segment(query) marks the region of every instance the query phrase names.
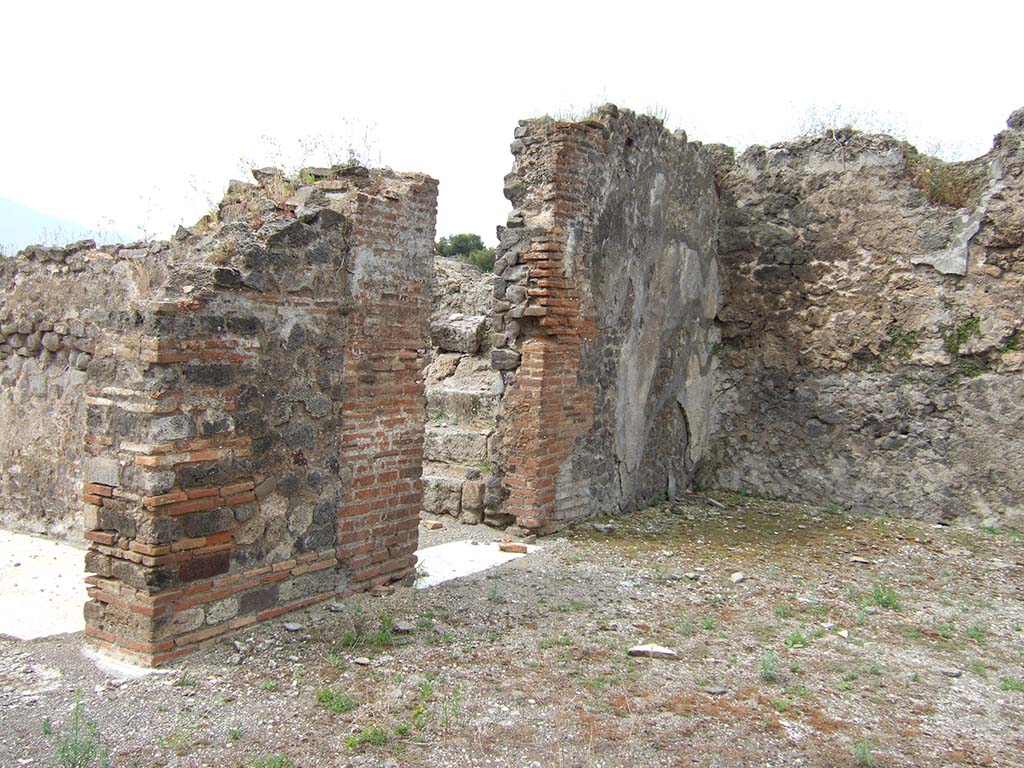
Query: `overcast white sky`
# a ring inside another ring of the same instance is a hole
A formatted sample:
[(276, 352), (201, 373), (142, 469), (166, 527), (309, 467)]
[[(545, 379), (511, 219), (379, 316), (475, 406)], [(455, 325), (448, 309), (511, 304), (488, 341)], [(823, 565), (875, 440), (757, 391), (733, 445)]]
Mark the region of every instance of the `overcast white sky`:
[(325, 155), (305, 157), (301, 143), (326, 142), (340, 158), (350, 143), (373, 162), (432, 174), (440, 180), (438, 233), (479, 232), (489, 243), (510, 209), (500, 190), (512, 161), (508, 148), (518, 118), (578, 110), (606, 100), (640, 111), (656, 108), (695, 139), (742, 145), (779, 141), (797, 134), (812, 112), (872, 115), (869, 127), (889, 127), (926, 149), (938, 143), (969, 157), (986, 151), (1011, 110), (1024, 105), (1020, 35), (1024, 25), (1024, 2), (726, 2), (512, 2), (196, 2), (35, 2), (1, 5), (0, 196), (87, 226), (168, 236), (179, 222), (192, 223), (219, 198), (229, 179), (241, 177), (241, 157), (255, 164), (326, 162)]

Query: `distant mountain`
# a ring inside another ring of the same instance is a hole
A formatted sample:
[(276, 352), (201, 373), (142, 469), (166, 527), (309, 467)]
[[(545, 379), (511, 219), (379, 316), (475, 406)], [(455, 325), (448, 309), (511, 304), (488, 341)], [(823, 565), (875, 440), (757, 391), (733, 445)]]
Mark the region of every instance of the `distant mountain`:
[(38, 211), (6, 198), (0, 196), (0, 248), (4, 254), (10, 255), (30, 244), (61, 245), (83, 239), (94, 239), (99, 243), (121, 242), (125, 239), (116, 233), (100, 231)]

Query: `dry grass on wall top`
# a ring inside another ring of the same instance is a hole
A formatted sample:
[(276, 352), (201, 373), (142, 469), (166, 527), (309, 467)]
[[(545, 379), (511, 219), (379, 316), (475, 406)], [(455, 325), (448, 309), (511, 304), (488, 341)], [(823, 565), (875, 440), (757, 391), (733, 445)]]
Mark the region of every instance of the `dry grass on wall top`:
[(907, 169), (914, 186), (925, 194), (929, 202), (934, 205), (956, 208), (972, 207), (978, 204), (984, 179), (982, 169), (966, 163), (950, 163), (921, 153), (909, 146), (907, 152)]

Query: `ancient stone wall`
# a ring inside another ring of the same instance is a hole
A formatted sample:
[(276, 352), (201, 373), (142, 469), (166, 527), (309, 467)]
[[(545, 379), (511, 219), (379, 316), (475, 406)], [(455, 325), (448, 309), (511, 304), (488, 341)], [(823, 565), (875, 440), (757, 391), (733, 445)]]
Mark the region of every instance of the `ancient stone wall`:
[(457, 258), (435, 258), (434, 305), (431, 326), (433, 352), (426, 372), (427, 422), (425, 435), (424, 494), (423, 510), (430, 513), (450, 515), (465, 523), (475, 524), (485, 520), (493, 524), (506, 524), (508, 520), (504, 513), (492, 509), (486, 518), (483, 502), (486, 484), (495, 482), (492, 472), (497, 408), (504, 388), (500, 374), (490, 367), (490, 350), (493, 337), (490, 312), (495, 276)]
[[(86, 606), (87, 634), (96, 641), (148, 663), (167, 661), (238, 628), (323, 599), (407, 577), (413, 572), (422, 486), (423, 376), (429, 324), (436, 183), (428, 177), (341, 167), (305, 170), (297, 183), (270, 171), (257, 173), (258, 185), (233, 183), (218, 211), (171, 243), (113, 256), (91, 248), (64, 258), (85, 267), (67, 276), (65, 286), (92, 283), (92, 288), (64, 296), (65, 318), (34, 320), (36, 328), (60, 336), (49, 365), (76, 371), (75, 390), (46, 388), (41, 406), (5, 411), (5, 435), (30, 434), (33, 420), (49, 411), (66, 413), (66, 457), (49, 457), (55, 489), (81, 485), (91, 600)], [(3, 268), (22, 275), (4, 313), (20, 324), (35, 295), (61, 285), (53, 276), (33, 282), (26, 276), (56, 269), (21, 257)], [(4, 390), (4, 403), (20, 403), (26, 362), (21, 363), (22, 378)], [(4, 452), (29, 454), (31, 447), (18, 440)], [(82, 348), (85, 358), (60, 355), (60, 349)], [(88, 331), (78, 337), (78, 320)]]
[[(500, 236), (494, 277), (453, 262), (432, 267), (436, 184), (427, 177), (349, 167), (306, 169), (296, 181), (266, 169), (253, 184), (233, 183), (218, 210), (170, 243), (30, 249), (0, 266), (0, 524), (63, 536), (83, 527), (90, 543), (88, 633), (98, 641), (158, 664), (235, 629), (317, 600), (403, 578), (412, 572), (419, 510), (548, 532), (576, 518), (631, 510), (699, 484), (898, 515), (1020, 525), (1024, 418), (1024, 110), (1015, 113), (988, 156), (946, 165), (888, 137), (843, 131), (744, 152), (693, 143), (656, 120), (606, 106), (583, 121), (526, 120), (517, 127), (506, 194), (515, 206)], [(486, 291), (493, 296), (490, 316), (480, 310)]]
[(717, 310), (718, 290), (714, 251), (718, 215), (712, 163), (701, 147), (667, 131), (658, 120), (607, 107), (579, 124), (540, 119), (522, 122), (516, 132), (514, 169), (506, 179), (506, 194), (515, 206), (507, 227), (502, 229), (496, 266), (494, 367), (504, 372), (506, 388), (498, 419), (500, 488), (488, 490), (487, 507), (503, 505), (527, 529), (549, 530), (577, 517), (628, 510), (687, 487), (706, 444), (713, 363), (710, 351), (716, 338), (712, 322)]
[(70, 538), (81, 537), (80, 476), (85, 434), (85, 387), (95, 341), (110, 323), (130, 310), (131, 303), (148, 291), (148, 279), (160, 273), (166, 243), (130, 247), (112, 246), (97, 250), (93, 241), (84, 241), (65, 248), (27, 248), (18, 259), (0, 259), (0, 525), (6, 528)]
[(922, 156), (902, 142), (847, 130), (771, 147), (752, 147), (736, 159), (728, 149), (716, 147), (721, 204), (720, 256), (723, 281), (721, 362), (714, 401), (718, 426), (700, 481), (705, 485), (904, 516), (1020, 524), (1024, 491), (1024, 345), (1024, 114), (1017, 112), (988, 155), (968, 163), (950, 165)]

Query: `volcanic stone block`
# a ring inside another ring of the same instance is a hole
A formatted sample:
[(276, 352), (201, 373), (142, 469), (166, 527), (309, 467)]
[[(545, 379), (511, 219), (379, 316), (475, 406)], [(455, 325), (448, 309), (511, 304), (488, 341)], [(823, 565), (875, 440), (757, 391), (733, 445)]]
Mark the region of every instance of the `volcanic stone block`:
[(230, 559), (229, 552), (223, 551), (209, 555), (193, 558), (183, 563), (179, 568), (179, 579), (183, 582), (189, 582), (201, 579), (209, 578), (228, 572), (230, 565)]
[(476, 354), (482, 343), (486, 327), (486, 318), (482, 316), (464, 316), (456, 314), (445, 320), (432, 322), (431, 327), (431, 337), (434, 345), (447, 352), (459, 352), (467, 354)]

